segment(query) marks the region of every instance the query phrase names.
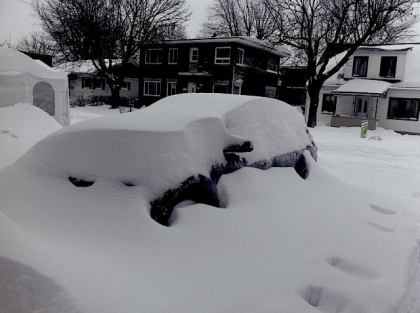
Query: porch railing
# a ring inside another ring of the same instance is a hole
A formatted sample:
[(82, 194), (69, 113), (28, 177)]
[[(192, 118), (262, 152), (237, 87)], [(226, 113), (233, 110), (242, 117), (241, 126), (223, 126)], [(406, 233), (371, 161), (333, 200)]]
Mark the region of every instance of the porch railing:
[(359, 117), (350, 116), (332, 115), (331, 120), (331, 126), (334, 127), (360, 127), (361, 125), (361, 121), (363, 120), (367, 120), (368, 122), (368, 129), (371, 130), (375, 130), (377, 126), (377, 122), (378, 122), (376, 119)]

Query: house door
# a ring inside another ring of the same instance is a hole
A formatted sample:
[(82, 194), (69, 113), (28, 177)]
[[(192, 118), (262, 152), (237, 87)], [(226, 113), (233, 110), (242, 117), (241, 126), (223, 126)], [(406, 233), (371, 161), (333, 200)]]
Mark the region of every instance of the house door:
[(354, 98), (354, 102), (353, 115), (356, 117), (368, 117), (368, 97), (364, 96), (355, 96)]
[(188, 90), (187, 88), (188, 93), (196, 93), (196, 83), (194, 82), (188, 82)]
[(49, 83), (45, 82), (39, 82), (34, 86), (33, 91), (33, 105), (38, 107), (46, 112), (52, 116), (56, 115), (55, 114), (55, 96), (54, 91), (52, 87)]

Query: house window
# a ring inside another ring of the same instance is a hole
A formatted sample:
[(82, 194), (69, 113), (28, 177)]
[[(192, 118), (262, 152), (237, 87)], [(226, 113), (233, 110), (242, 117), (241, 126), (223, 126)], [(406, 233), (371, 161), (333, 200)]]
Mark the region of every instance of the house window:
[(368, 57), (366, 56), (355, 56), (353, 60), (353, 65), (352, 76), (357, 77), (365, 77), (367, 76), (368, 62)]
[(147, 96), (160, 96), (161, 92), (161, 81), (159, 80), (145, 80), (144, 83), (144, 95)]
[(268, 60), (267, 70), (277, 72), (278, 70), (278, 62), (277, 58), (273, 57), (269, 57)]
[(146, 49), (145, 52), (145, 64), (162, 64), (162, 49)]
[(244, 65), (244, 49), (240, 48), (238, 48), (237, 51), (237, 64)]
[(396, 70), (397, 57), (393, 56), (387, 56), (385, 57), (381, 57), (380, 75), (381, 77), (390, 78), (395, 78)]
[(131, 89), (131, 82), (123, 82), (121, 86), (121, 87), (123, 90), (127, 90), (130, 91)]
[(92, 78), (88, 78), (84, 77), (82, 79), (82, 88), (85, 89), (93, 89), (93, 82)]
[(234, 85), (233, 88), (233, 94), (240, 95), (241, 93), (241, 85)]
[(195, 63), (199, 62), (198, 61), (199, 52), (198, 48), (190, 48), (190, 62)]
[(216, 81), (213, 86), (213, 92), (215, 93), (219, 93), (230, 94), (231, 92), (229, 90), (229, 82), (227, 81)]
[(274, 98), (276, 98), (276, 87), (268, 86), (266, 86), (265, 89), (265, 97)]
[(336, 110), (336, 100), (337, 100), (336, 96), (334, 96), (330, 94), (323, 94), (322, 105), (322, 113), (329, 113), (334, 114)]
[(231, 48), (229, 47), (216, 47), (215, 50), (215, 64), (230, 64), (230, 58)]
[(167, 96), (175, 95), (177, 90), (176, 91), (177, 83), (176, 81), (168, 81), (167, 84)]
[(388, 118), (391, 119), (416, 120), (420, 119), (419, 118), (419, 107), (420, 99), (395, 98), (390, 98), (389, 103), (388, 114)]
[(178, 62), (178, 48), (170, 48), (169, 51), (168, 60), (168, 64), (177, 64)]
[(102, 83), (103, 79), (99, 78), (97, 78), (93, 80), (93, 89), (101, 89), (102, 85)]

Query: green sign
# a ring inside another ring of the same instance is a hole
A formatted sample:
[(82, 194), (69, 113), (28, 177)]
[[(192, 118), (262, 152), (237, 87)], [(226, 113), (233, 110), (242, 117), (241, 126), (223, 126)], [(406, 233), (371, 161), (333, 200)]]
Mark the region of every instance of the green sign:
[(361, 123), (361, 138), (367, 138), (368, 128), (368, 121), (366, 120), (362, 120)]

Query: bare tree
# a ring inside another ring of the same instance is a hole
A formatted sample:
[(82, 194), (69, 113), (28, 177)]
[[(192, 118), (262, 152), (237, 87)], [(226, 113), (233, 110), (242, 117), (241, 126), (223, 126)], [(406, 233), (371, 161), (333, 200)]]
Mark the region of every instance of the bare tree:
[(48, 55), (53, 55), (56, 51), (54, 42), (49, 39), (45, 34), (41, 33), (32, 33), (19, 39), (14, 46), (17, 50), (34, 53)]
[[(391, 43), (407, 36), (408, 32), (414, 21), (413, 8), (414, 0), (263, 0), (276, 24), (277, 43), (287, 45), (296, 51), (306, 64), (307, 84), (307, 89), (310, 100), (308, 119), (308, 127), (315, 127), (320, 90), (324, 82), (341, 68), (348, 60), (358, 47), (362, 45)], [(329, 59), (341, 52), (345, 52), (342, 59), (333, 66), (328, 66)]]
[(163, 38), (168, 35), (168, 30), (179, 29), (190, 16), (189, 10), (184, 0), (35, 0), (35, 9), (41, 21), (44, 30), (56, 43), (59, 50), (67, 61), (90, 59), (100, 75), (105, 78), (110, 88), (113, 106), (118, 106), (120, 101), (119, 93), (124, 81), (124, 71), (118, 70), (115, 65), (123, 69), (133, 58), (138, 56), (140, 48), (147, 42)]
[(0, 47), (2, 47), (13, 48), (14, 46), (13, 42), (12, 41), (10, 37), (9, 39), (5, 39), (0, 42)]
[(264, 5), (263, 0), (214, 0), (208, 10), (208, 16), (207, 20), (203, 25), (202, 34), (209, 36), (218, 36), (222, 37), (231, 36), (252, 36), (262, 40), (270, 39), (274, 32), (274, 22), (268, 8)]

